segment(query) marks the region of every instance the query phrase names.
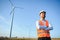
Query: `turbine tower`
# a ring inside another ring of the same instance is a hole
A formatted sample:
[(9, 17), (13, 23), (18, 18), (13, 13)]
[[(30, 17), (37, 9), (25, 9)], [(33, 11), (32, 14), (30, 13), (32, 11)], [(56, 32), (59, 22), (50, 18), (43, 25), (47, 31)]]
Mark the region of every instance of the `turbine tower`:
[(11, 13), (10, 11), (10, 16), (12, 14), (11, 24), (10, 33), (10, 39), (12, 35), (12, 33), (13, 24), (14, 18), (14, 10), (17, 8), (23, 9), (24, 8), (14, 6), (14, 4), (10, 1), (12, 0), (9, 0), (10, 3), (12, 7), (13, 7)]

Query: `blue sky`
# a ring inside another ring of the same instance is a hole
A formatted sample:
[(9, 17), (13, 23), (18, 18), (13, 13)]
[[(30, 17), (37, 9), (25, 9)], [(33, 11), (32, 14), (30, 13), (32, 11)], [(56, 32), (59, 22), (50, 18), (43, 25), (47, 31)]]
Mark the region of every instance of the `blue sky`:
[[(53, 38), (60, 38), (60, 31), (59, 33), (60, 27), (60, 17), (59, 19), (60, 15), (60, 0), (11, 0), (11, 2), (12, 2), (14, 6), (21, 7), (24, 9), (16, 8), (15, 7), (14, 14), (15, 12), (14, 21), (12, 33), (12, 37), (17, 37), (15, 36), (20, 37), (37, 37), (37, 33), (35, 24), (37, 19), (38, 21), (40, 19), (39, 14), (39, 13), (41, 10), (45, 10), (47, 13), (46, 14), (46, 18), (52, 25), (54, 29), (51, 31), (50, 31), (52, 39)], [(9, 1), (7, 0), (0, 0), (0, 36), (4, 36), (5, 38), (5, 36), (9, 37), (10, 32), (10, 28), (11, 26), (10, 27), (11, 23), (11, 18), (12, 14), (11, 16), (10, 13), (13, 8)]]

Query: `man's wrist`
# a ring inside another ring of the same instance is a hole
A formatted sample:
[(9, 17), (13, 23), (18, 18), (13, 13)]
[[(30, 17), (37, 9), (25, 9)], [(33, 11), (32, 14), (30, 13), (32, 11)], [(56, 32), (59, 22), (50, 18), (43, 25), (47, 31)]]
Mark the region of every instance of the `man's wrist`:
[(46, 29), (48, 27), (44, 26), (40, 26), (39, 30), (40, 29)]

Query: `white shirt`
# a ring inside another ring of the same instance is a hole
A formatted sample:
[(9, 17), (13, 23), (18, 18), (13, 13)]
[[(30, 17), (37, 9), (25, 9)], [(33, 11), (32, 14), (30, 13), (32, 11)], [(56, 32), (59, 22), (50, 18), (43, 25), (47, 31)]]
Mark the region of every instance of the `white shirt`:
[[(40, 28), (39, 21), (36, 21), (36, 26), (38, 30)], [(49, 27), (47, 28), (53, 29), (53, 28), (49, 22)]]

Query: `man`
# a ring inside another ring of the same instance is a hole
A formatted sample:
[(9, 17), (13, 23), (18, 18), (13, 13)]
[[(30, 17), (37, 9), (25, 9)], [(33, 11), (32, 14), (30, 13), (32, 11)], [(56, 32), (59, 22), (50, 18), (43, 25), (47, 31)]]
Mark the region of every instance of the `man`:
[(38, 36), (38, 40), (51, 40), (50, 33), (49, 31), (53, 29), (53, 28), (45, 18), (46, 16), (46, 12), (42, 10), (43, 11), (40, 11), (39, 17), (40, 15), (40, 20), (36, 21), (37, 32)]

